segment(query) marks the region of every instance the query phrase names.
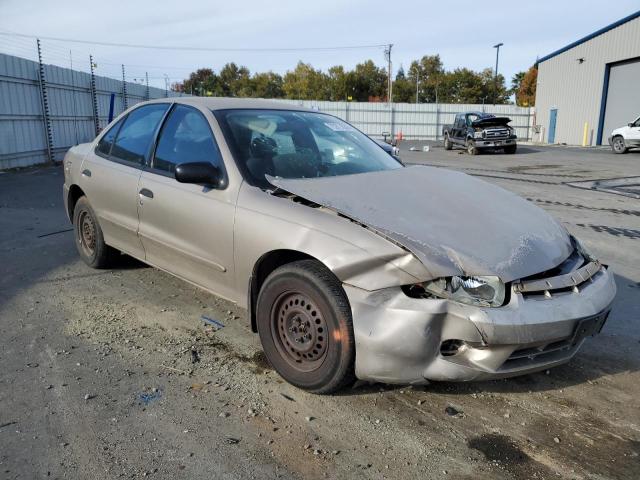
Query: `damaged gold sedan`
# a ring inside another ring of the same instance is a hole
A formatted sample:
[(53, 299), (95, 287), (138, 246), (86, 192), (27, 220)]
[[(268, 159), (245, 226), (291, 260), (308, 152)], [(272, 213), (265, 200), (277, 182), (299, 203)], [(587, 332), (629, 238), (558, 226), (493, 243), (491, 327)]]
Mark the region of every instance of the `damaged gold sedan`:
[(105, 268), (121, 251), (247, 308), (252, 329), (259, 334), (267, 359), (283, 378), (299, 387), (317, 393), (331, 393), (358, 379), (395, 383), (422, 384), (431, 380), (464, 381), (505, 377), (541, 370), (570, 361), (585, 339), (601, 330), (616, 292), (613, 275), (546, 212), (506, 190), (458, 172), (422, 166), (405, 167), (362, 133), (336, 117), (279, 103), (253, 100), (184, 98), (142, 102), (119, 116), (95, 141), (72, 148), (65, 157), (64, 199), (81, 258), (92, 267)]

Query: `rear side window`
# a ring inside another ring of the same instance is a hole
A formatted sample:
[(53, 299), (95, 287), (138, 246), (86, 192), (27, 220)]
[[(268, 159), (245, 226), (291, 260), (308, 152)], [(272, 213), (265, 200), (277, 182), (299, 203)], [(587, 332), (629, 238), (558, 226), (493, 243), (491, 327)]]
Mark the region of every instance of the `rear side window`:
[(98, 152), (106, 156), (110, 154), (111, 147), (114, 140), (118, 131), (124, 120), (125, 119), (121, 119), (106, 132), (102, 137), (98, 144), (97, 149)]
[(181, 163), (198, 162), (209, 162), (220, 168), (222, 163), (220, 154), (206, 118), (197, 110), (187, 106), (177, 105), (170, 114), (163, 126), (157, 145), (153, 164), (153, 168), (171, 173), (175, 172), (175, 166)]
[(143, 164), (147, 153), (152, 142), (156, 130), (162, 118), (168, 107), (168, 104), (153, 104), (138, 108), (131, 112), (126, 118), (122, 127), (118, 133), (115, 141), (111, 150), (111, 156), (123, 161), (139, 164)]

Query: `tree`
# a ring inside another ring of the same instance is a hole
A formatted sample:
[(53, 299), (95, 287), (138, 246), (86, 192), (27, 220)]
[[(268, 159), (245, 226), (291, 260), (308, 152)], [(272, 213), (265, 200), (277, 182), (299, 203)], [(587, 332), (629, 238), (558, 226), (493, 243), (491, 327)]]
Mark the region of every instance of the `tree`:
[(306, 100), (325, 100), (329, 98), (329, 88), (326, 74), (319, 70), (314, 69), (310, 64), (306, 64), (301, 61), (299, 61), (295, 69), (286, 73), (283, 80), (283, 88), (286, 98)]
[(281, 98), (284, 96), (283, 87), (283, 78), (278, 74), (270, 71), (268, 72), (254, 74), (251, 80), (251, 85), (252, 89), (251, 96), (259, 98)]
[(336, 101), (347, 101), (352, 92), (349, 90), (348, 77), (343, 66), (334, 66), (329, 68), (327, 77), (329, 88), (329, 100)]
[(387, 82), (387, 74), (385, 69), (377, 67), (372, 60), (368, 60), (363, 63), (359, 63), (347, 78), (347, 85), (353, 89), (353, 100), (365, 102), (374, 99), (386, 98)]
[(405, 103), (415, 102), (415, 84), (412, 84), (410, 80), (406, 78), (404, 70), (402, 66), (399, 67), (393, 86), (393, 97), (394, 102)]
[(504, 75), (498, 74), (496, 78), (493, 68), (486, 68), (479, 74), (483, 85), (482, 91), (482, 95), (485, 99), (485, 103), (507, 104), (511, 95), (511, 91), (506, 87)]
[(243, 66), (238, 66), (233, 62), (224, 65), (219, 74), (220, 92), (220, 96), (235, 97), (248, 97), (252, 96), (252, 88), (249, 69)]
[(520, 106), (535, 106), (537, 75), (538, 72), (537, 65), (533, 65), (526, 73), (523, 77), (516, 94), (516, 104)]
[(206, 68), (201, 68), (190, 74), (189, 78), (184, 81), (182, 85), (182, 91), (189, 94), (206, 96), (209, 91), (212, 96), (219, 82), (217, 76), (212, 69)]
[(510, 93), (514, 95), (517, 94), (523, 79), (526, 73), (527, 72), (518, 72), (512, 77), (511, 84), (511, 88)]
[[(415, 101), (415, 94), (416, 82), (418, 86), (418, 99), (420, 103), (425, 102), (436, 102), (436, 91), (440, 92), (440, 85), (443, 84), (443, 79), (445, 72), (442, 62), (439, 55), (425, 55), (418, 61), (413, 61), (410, 66), (407, 77), (410, 82), (413, 86), (413, 93)], [(442, 99), (438, 98), (441, 103)]]

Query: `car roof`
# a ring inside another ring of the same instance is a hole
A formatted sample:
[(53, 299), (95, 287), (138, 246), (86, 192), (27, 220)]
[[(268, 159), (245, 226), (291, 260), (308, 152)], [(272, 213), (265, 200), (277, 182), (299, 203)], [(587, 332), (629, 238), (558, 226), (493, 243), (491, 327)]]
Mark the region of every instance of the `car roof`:
[(262, 99), (244, 98), (208, 97), (188, 97), (171, 97), (152, 100), (143, 103), (163, 103), (170, 102), (196, 106), (213, 110), (240, 109), (270, 109), (285, 110), (308, 111), (316, 111), (302, 106), (284, 102), (279, 102)]

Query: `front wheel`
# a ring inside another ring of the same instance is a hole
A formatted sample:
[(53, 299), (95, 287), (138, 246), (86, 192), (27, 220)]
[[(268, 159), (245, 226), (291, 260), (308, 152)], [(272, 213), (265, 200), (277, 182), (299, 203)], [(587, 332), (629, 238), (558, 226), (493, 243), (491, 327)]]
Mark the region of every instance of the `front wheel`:
[(504, 152), (507, 154), (515, 154), (517, 150), (517, 145), (510, 145), (504, 148)]
[(353, 383), (355, 379), (354, 367), (355, 347), (351, 313), (348, 300), (340, 282), (326, 267), (314, 260), (301, 260), (279, 267), (267, 277), (260, 291), (257, 302), (257, 327), (266, 358), (278, 373), (288, 382), (302, 389), (319, 394), (333, 393)]
[(449, 135), (445, 135), (444, 142), (444, 149), (447, 150), (452, 150), (452, 143), (449, 138)]
[(627, 150), (623, 137), (619, 136), (617, 136), (613, 138), (612, 143), (612, 148), (615, 154), (623, 154), (627, 152)]
[(475, 141), (471, 139), (467, 139), (467, 145), (466, 143), (467, 153), (470, 155), (477, 155), (479, 154), (479, 150), (476, 146)]

